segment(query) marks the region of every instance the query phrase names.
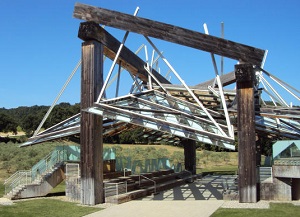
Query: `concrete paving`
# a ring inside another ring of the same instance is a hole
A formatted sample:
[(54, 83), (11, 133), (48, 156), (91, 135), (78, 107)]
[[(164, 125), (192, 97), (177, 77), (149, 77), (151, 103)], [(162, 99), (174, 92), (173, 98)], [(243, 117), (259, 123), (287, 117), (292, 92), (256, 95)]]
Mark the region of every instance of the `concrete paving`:
[(97, 205), (100, 207), (106, 207), (105, 209), (86, 216), (87, 217), (116, 217), (120, 216), (125, 217), (155, 217), (160, 216), (169, 217), (180, 217), (185, 216), (196, 217), (208, 217), (224, 204), (222, 193), (223, 191), (223, 179), (234, 179), (234, 176), (206, 176), (205, 178), (199, 179), (192, 183), (190, 183), (153, 195), (143, 198), (118, 205), (108, 205), (110, 204)]
[(4, 206), (13, 205), (13, 203), (10, 199), (2, 197), (1, 199), (0, 197), (0, 205), (6, 205)]
[(112, 206), (98, 212), (93, 213), (86, 216), (87, 217), (120, 217), (118, 216), (127, 217), (155, 217), (159, 216), (168, 217), (181, 217), (185, 216), (194, 217), (208, 217), (213, 213), (223, 204), (223, 200), (205, 201), (206, 200), (202, 201), (132, 201), (118, 205)]

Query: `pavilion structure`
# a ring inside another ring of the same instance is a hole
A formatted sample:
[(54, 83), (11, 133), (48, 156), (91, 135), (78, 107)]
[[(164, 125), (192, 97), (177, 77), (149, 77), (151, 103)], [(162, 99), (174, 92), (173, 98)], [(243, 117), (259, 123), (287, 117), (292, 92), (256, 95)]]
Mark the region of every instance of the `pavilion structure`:
[[(219, 146), (231, 150), (235, 149), (235, 137), (238, 137), (239, 161), (239, 184), (239, 201), (251, 203), (259, 201), (259, 189), (257, 185), (257, 169), (260, 164), (260, 136), (267, 136), (274, 139), (283, 138), (300, 139), (299, 111), (286, 104), (280, 96), (272, 94), (272, 100), (281, 102), (276, 104), (276, 108), (265, 105), (261, 98), (262, 89), (258, 88), (263, 78), (262, 74), (271, 75), (262, 68), (266, 51), (261, 49), (172, 25), (143, 18), (137, 16), (137, 9), (134, 15), (130, 15), (97, 7), (76, 3), (73, 16), (85, 21), (79, 25), (78, 37), (83, 40), (82, 46), (81, 75), (81, 113), (34, 136), (25, 145), (36, 143), (80, 133), (81, 153), (81, 204), (93, 205), (104, 202), (103, 181), (103, 171), (99, 169), (103, 167), (102, 153), (103, 149), (103, 136), (112, 135), (137, 126), (145, 128), (145, 136), (153, 136), (159, 141), (183, 143), (185, 156), (185, 168), (196, 174), (196, 142)], [(207, 52), (212, 56), (216, 76), (212, 80), (200, 83), (194, 86), (188, 86), (152, 41), (151, 38), (155, 38)], [(173, 84), (150, 64), (142, 59), (124, 45), (130, 31), (142, 35), (178, 80), (181, 84)], [(234, 66), (234, 71), (226, 74), (219, 74), (216, 68), (214, 55), (230, 58), (240, 62)], [(134, 80), (130, 94), (123, 96), (118, 96), (120, 83), (118, 77), (124, 68)], [(106, 91), (115, 65), (119, 66), (117, 82), (116, 97), (110, 99), (106, 97)], [(98, 24), (120, 29), (126, 31), (122, 43)], [(106, 79), (103, 75), (104, 65), (103, 56), (110, 58), (113, 62)], [(226, 86), (236, 83), (236, 90), (225, 90)], [(287, 85), (286, 89), (292, 89)]]

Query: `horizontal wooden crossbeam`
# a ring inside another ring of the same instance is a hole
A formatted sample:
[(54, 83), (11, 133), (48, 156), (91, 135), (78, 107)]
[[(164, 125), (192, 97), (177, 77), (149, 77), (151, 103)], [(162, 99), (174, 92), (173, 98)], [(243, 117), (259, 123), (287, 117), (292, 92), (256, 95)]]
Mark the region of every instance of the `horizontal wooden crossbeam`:
[(135, 16), (119, 12), (78, 3), (76, 2), (73, 15), (76, 18), (88, 21), (93, 21), (97, 23), (128, 31), (133, 32), (152, 37), (183, 45), (216, 54), (226, 57), (260, 66), (265, 52), (264, 50), (242, 44), (216, 37), (180, 27)]
[[(104, 29), (97, 24), (93, 22), (85, 22), (80, 24), (78, 35), (79, 38), (85, 41), (90, 40), (95, 40), (101, 43), (105, 46), (104, 49), (104, 55), (113, 60), (114, 59), (119, 48), (121, 43)], [(148, 73), (144, 67), (146, 64), (145, 62), (129, 49), (125, 45), (120, 54), (117, 62), (124, 68), (128, 71), (132, 73), (133, 75), (137, 75), (141, 80), (147, 82), (148, 80)], [(157, 78), (160, 83), (170, 84), (170, 82), (156, 71), (153, 68), (152, 71), (153, 75)]]

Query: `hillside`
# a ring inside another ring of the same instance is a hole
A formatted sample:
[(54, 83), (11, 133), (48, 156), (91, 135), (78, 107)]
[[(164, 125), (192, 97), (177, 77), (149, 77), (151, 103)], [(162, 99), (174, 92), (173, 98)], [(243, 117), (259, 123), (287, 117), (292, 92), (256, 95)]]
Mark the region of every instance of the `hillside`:
[[(4, 133), (11, 132), (16, 133), (21, 130), (25, 132), (26, 135), (32, 135), (34, 131), (38, 126), (47, 112), (50, 106), (40, 106), (34, 105), (36, 106), (26, 107), (22, 106), (17, 108), (8, 109), (0, 108), (0, 132)], [(80, 112), (80, 104), (76, 104), (72, 105), (68, 103), (63, 102), (55, 106), (44, 125), (45, 128), (52, 126)]]
[[(28, 170), (35, 164), (58, 146), (65, 145), (78, 145), (68, 141), (57, 141), (55, 142), (48, 142), (32, 146), (21, 148), (17, 144), (11, 143), (0, 143), (0, 182), (2, 182), (11, 175), (18, 170)], [(125, 144), (121, 145), (109, 144), (104, 144), (104, 147), (116, 148), (116, 157), (131, 156), (133, 160), (136, 159), (147, 159), (166, 157), (170, 159), (172, 164), (180, 162), (183, 164), (184, 157), (183, 156), (183, 148), (166, 145), (131, 145)], [(197, 171), (218, 170), (237, 170), (237, 152), (217, 152), (207, 151), (197, 151)]]

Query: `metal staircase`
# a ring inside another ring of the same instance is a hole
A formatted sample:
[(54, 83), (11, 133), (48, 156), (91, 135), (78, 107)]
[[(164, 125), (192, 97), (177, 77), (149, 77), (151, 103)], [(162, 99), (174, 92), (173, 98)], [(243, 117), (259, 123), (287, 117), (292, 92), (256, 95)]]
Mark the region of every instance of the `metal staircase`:
[(46, 156), (33, 166), (31, 170), (26, 170), (18, 171), (4, 181), (5, 189), (5, 197), (12, 199), (28, 198), (29, 197), (43, 196), (49, 193), (50, 191), (64, 180), (64, 163), (67, 161), (78, 161), (80, 156), (79, 147), (73, 146), (60, 146)]

